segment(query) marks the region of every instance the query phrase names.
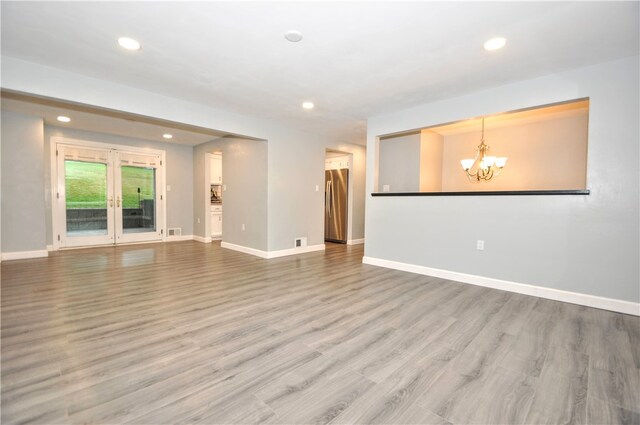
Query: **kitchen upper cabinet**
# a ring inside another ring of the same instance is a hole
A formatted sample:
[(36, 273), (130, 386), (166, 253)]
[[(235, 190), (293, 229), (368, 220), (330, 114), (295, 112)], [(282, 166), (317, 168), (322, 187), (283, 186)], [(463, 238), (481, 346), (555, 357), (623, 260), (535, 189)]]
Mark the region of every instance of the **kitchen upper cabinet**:
[(221, 155), (217, 154), (213, 154), (210, 163), (210, 184), (222, 184), (222, 159)]
[(344, 169), (349, 169), (349, 155), (344, 156), (328, 158), (325, 161), (325, 170)]

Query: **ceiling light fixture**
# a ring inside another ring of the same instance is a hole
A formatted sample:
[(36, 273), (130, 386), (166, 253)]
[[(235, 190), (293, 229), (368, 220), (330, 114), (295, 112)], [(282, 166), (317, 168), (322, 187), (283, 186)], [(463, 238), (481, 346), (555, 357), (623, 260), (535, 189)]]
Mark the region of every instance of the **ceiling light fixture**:
[(285, 39), (286, 39), (291, 42), (297, 42), (301, 41), (303, 37), (301, 33), (298, 31), (292, 30), (285, 32)]
[(131, 38), (125, 37), (121, 37), (119, 38), (118, 39), (118, 44), (122, 47), (128, 50), (139, 50), (141, 49), (141, 45), (138, 41)]
[(314, 108), (314, 103), (307, 101), (305, 102), (303, 102), (302, 105), (303, 108), (309, 110)]
[(494, 176), (498, 176), (505, 165), (507, 161), (507, 157), (503, 157), (487, 156), (486, 154), (490, 147), (484, 143), (484, 118), (482, 118), (482, 128), (481, 143), (478, 147), (475, 159), (465, 159), (461, 160), (461, 164), (467, 176), (471, 182), (479, 182), (482, 180), (487, 181), (491, 180)]
[(487, 40), (484, 44), (484, 49), (490, 51), (492, 51), (500, 49), (506, 45), (506, 39), (501, 37), (497, 37)]
[(65, 116), (58, 116), (57, 119), (58, 121), (66, 123), (70, 122), (72, 120), (69, 117)]
[(163, 138), (168, 139), (172, 139), (173, 137), (173, 135), (168, 133), (164, 133), (166, 134), (163, 134)]

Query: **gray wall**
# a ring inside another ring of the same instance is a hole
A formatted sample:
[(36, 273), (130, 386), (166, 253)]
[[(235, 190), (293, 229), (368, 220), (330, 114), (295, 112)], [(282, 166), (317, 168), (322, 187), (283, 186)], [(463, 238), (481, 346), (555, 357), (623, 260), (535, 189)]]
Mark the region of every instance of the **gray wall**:
[[(223, 194), (223, 241), (260, 250), (266, 250), (268, 237), (267, 226), (267, 142), (246, 140), (235, 138), (226, 138), (223, 150), (223, 181), (227, 189)], [(240, 227), (245, 224), (245, 231)]]
[[(79, 130), (54, 126), (45, 125), (44, 131), (45, 145), (45, 183), (46, 192), (50, 195), (51, 182), (50, 163), (50, 138), (56, 136), (105, 143), (163, 150), (166, 152), (166, 184), (171, 186), (172, 191), (167, 191), (166, 206), (167, 228), (181, 227), (183, 235), (193, 235), (193, 192), (192, 188), (193, 164), (193, 148), (189, 146), (151, 141)], [(51, 197), (47, 196), (46, 210), (47, 224), (46, 232), (47, 236), (47, 244), (52, 244), (51, 209)]]
[[(332, 142), (330, 138), (315, 134), (302, 133), (291, 129), (274, 134), (268, 142), (268, 251), (274, 251), (294, 248), (294, 239), (298, 237), (307, 237), (308, 246), (324, 244), (324, 163), (327, 148), (333, 149), (354, 154), (354, 202), (352, 239), (364, 238), (363, 230), (364, 212), (363, 204), (364, 198), (365, 165), (364, 148), (351, 144)], [(319, 186), (319, 191), (315, 190), (315, 185)]]
[[(365, 256), (371, 257), (634, 302), (640, 300), (639, 251), (639, 126), (639, 60), (638, 56), (499, 87), (372, 118), (368, 122), (368, 164), (375, 164), (376, 136), (385, 134), (478, 116), (584, 97), (590, 97), (587, 185), (591, 192), (588, 196), (413, 197), (367, 197)], [(374, 191), (374, 167), (368, 166), (367, 191)], [(485, 239), (485, 251), (476, 251), (476, 239)]]
[(378, 191), (383, 192), (383, 185), (389, 185), (390, 192), (419, 192), (420, 178), (421, 140), (420, 133), (403, 136), (385, 139), (380, 141), (379, 150), (379, 172), (378, 170), (379, 186)]
[(46, 250), (45, 225), (45, 199), (44, 172), (43, 119), (2, 110), (1, 122), (1, 139), (0, 143), (1, 155), (1, 216), (2, 239), (1, 246), (4, 253), (12, 252)]
[[(290, 131), (286, 131), (268, 141), (268, 231), (269, 235), (268, 250), (273, 251), (294, 248), (294, 239), (298, 237), (307, 237), (308, 246), (324, 244), (324, 176), (325, 142), (323, 137)], [(315, 185), (319, 185), (319, 191), (315, 191)]]
[[(227, 188), (223, 193), (223, 226), (222, 241), (259, 250), (267, 251), (267, 142), (228, 137), (196, 146), (194, 150), (194, 210), (196, 214), (194, 221), (195, 234), (202, 237), (209, 236), (210, 232), (207, 226), (209, 215), (209, 184), (205, 178), (205, 153), (222, 152), (222, 161), (223, 183)], [(246, 226), (242, 231), (242, 224)], [(200, 223), (196, 222), (201, 217)]]
[[(285, 122), (277, 122), (258, 117), (238, 114), (231, 111), (212, 108), (205, 105), (169, 97), (66, 71), (12, 58), (2, 58), (2, 85), (5, 89), (80, 103), (108, 109), (121, 111), (218, 130), (234, 134), (242, 134), (268, 141), (267, 214), (268, 223), (264, 231), (268, 238), (267, 251), (293, 248), (294, 237), (307, 236), (309, 245), (322, 244), (324, 232), (323, 209), (324, 198), (323, 191), (315, 192), (315, 185), (324, 186), (324, 150), (343, 142), (332, 137), (305, 129), (305, 120)], [(189, 179), (198, 179), (196, 167)], [(194, 234), (199, 234), (200, 230), (194, 228)], [(189, 203), (192, 212), (194, 203)]]

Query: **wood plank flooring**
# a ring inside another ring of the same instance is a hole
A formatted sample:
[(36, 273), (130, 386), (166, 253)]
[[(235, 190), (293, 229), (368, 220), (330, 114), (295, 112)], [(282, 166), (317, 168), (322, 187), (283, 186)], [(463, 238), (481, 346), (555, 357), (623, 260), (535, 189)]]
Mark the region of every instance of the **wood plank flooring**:
[(1, 333), (1, 419), (3, 424), (37, 423), (48, 424), (122, 423), (143, 424), (220, 423), (319, 424), (580, 424), (640, 423), (640, 318), (361, 264), (362, 246), (327, 245), (327, 251), (267, 260), (223, 249), (217, 243), (177, 242), (173, 243), (90, 249), (53, 253), (50, 258), (2, 262)]

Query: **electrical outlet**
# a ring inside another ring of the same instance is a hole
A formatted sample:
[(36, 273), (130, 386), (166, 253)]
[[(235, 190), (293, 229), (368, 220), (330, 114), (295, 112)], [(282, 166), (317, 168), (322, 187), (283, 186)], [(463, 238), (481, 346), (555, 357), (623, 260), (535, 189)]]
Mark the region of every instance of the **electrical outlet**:
[(481, 251), (484, 250), (484, 240), (477, 240), (477, 242), (476, 249)]
[(319, 185), (315, 185), (315, 191), (318, 192), (319, 192)]
[(200, 218), (197, 218), (197, 222), (199, 225), (200, 221)]
[(171, 185), (166, 185), (166, 191), (171, 191)]
[(242, 224), (241, 226), (241, 230), (244, 231), (245, 231), (245, 224)]
[(390, 185), (383, 185), (383, 192), (389, 192), (390, 190)]

